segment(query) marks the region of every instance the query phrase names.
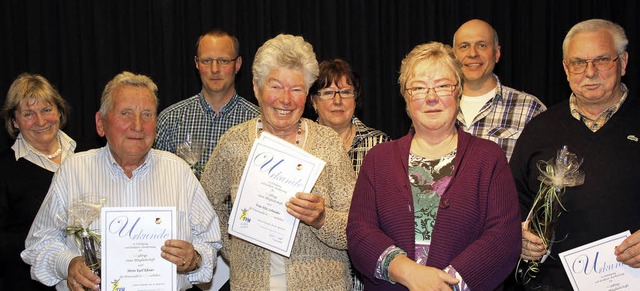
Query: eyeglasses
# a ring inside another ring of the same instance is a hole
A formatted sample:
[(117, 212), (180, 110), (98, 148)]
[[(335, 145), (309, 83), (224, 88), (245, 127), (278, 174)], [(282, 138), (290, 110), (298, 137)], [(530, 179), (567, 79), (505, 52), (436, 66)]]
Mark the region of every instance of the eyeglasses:
[(229, 65), (233, 62), (238, 59), (239, 56), (232, 59), (222, 58), (211, 58), (201, 59), (197, 57), (195, 57), (196, 62), (197, 62), (204, 66), (210, 66), (212, 65), (214, 61), (219, 65), (221, 66), (225, 66)]
[(316, 94), (320, 100), (333, 100), (337, 93), (341, 98), (342, 99), (349, 99), (355, 97), (355, 91), (352, 89), (344, 89), (342, 90), (330, 90), (318, 91)]
[(619, 55), (614, 58), (608, 57), (601, 57), (592, 59), (582, 60), (578, 60), (569, 62), (565, 61), (569, 71), (574, 74), (580, 74), (584, 72), (588, 67), (588, 63), (592, 63), (592, 64), (597, 71), (606, 71), (611, 69), (616, 61), (619, 59), (620, 55)]
[(436, 96), (443, 97), (451, 97), (458, 84), (453, 84), (441, 85), (434, 87), (413, 87), (405, 89), (410, 96), (412, 101), (424, 100), (428, 95), (432, 88)]

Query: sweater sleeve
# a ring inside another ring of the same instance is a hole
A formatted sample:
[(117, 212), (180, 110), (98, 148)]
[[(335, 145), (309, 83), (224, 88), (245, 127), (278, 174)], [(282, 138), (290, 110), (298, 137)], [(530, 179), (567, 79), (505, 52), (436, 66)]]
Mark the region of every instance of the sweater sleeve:
[(206, 165), (202, 175), (201, 182), (207, 197), (212, 205), (219, 219), (222, 242), (221, 254), (228, 259), (230, 244), (228, 230), (229, 214), (231, 202), (231, 183), (233, 179), (230, 175), (229, 170), (239, 166), (233, 164), (231, 160), (232, 154), (227, 150), (229, 147), (225, 141), (226, 136), (223, 135), (220, 142), (211, 155), (209, 160)]
[(513, 183), (512, 176), (504, 156), (500, 156), (493, 168), (483, 170), (492, 172), (487, 193), (483, 193), (484, 189), (478, 189), (481, 195), (487, 195), (486, 206), (486, 215), (481, 234), (457, 256), (451, 261), (451, 265), (460, 273), (467, 284), (474, 290), (491, 290), (497, 287), (508, 275), (516, 264), (520, 249), (520, 222), (516, 191)]
[(517, 142), (511, 159), (509, 163), (519, 200), (521, 220), (524, 221), (527, 217), (533, 203), (534, 198), (537, 193), (529, 190), (529, 174), (530, 176), (529, 163), (531, 159), (529, 152), (532, 142), (529, 137), (530, 137), (531, 126), (535, 126), (535, 121), (532, 125), (531, 122), (524, 130)]
[(347, 249), (346, 225), (355, 182), (355, 174), (347, 154), (343, 149), (341, 142), (335, 133), (331, 131), (332, 137), (322, 138), (324, 140), (316, 142), (316, 147), (326, 146), (325, 151), (327, 154), (324, 158), (327, 163), (312, 192), (315, 192), (325, 198), (325, 223), (320, 229), (310, 228), (321, 241), (333, 248), (340, 249)]
[[(403, 199), (388, 199), (390, 194), (397, 197), (397, 193), (387, 193), (389, 188), (381, 184), (393, 185), (394, 180), (377, 182), (378, 175), (390, 178), (385, 173), (396, 172), (394, 165), (377, 166), (379, 157), (389, 156), (387, 152), (380, 150), (384, 147), (378, 147), (371, 150), (367, 155), (364, 160), (358, 176), (351, 204), (347, 226), (348, 250), (354, 267), (374, 282), (381, 283), (385, 282), (374, 277), (376, 265), (380, 256), (389, 246), (394, 245), (395, 241), (383, 229), (379, 215), (379, 207), (387, 208), (391, 207), (397, 211), (396, 207), (402, 208)], [(409, 232), (405, 240), (413, 240), (413, 232)], [(394, 210), (396, 217), (400, 214)], [(378, 202), (383, 204), (386, 206), (379, 206)]]

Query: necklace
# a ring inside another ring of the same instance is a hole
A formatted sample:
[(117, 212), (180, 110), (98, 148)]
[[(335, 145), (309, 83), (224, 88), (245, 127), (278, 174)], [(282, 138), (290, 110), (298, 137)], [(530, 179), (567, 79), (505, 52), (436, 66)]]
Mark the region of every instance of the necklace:
[[(299, 146), (300, 146), (302, 129), (302, 120), (299, 120), (298, 125), (298, 129), (296, 135), (296, 145)], [(263, 129), (263, 124), (260, 117), (259, 119), (258, 117), (256, 128), (257, 126), (258, 135), (260, 135), (262, 133)]]
[(41, 152), (37, 150), (33, 147), (27, 142), (27, 144), (31, 149), (33, 151), (36, 153), (46, 157), (49, 159), (53, 159), (57, 157), (62, 153), (62, 149), (59, 137), (57, 140), (58, 148), (54, 153), (50, 154), (46, 154)]

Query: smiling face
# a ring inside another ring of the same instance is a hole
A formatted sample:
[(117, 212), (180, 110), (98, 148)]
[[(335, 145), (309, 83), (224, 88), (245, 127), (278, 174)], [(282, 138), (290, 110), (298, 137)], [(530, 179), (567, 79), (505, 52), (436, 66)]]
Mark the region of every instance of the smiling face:
[(200, 41), (197, 54), (197, 59), (215, 59), (222, 58), (230, 60), (239, 57), (227, 65), (220, 65), (215, 60), (209, 65), (204, 65), (195, 60), (195, 64), (201, 78), (203, 89), (203, 94), (208, 98), (213, 98), (213, 96), (222, 96), (230, 98), (235, 91), (235, 77), (241, 66), (242, 62), (242, 58), (236, 55), (232, 39), (227, 36), (217, 36), (205, 35)]
[[(342, 128), (350, 124), (355, 110), (355, 97), (347, 98), (345, 99), (341, 98), (339, 94), (336, 94), (333, 99), (326, 100), (322, 100), (316, 96), (312, 97), (313, 106), (317, 112), (319, 118), (318, 120), (320, 124), (334, 128)], [(342, 76), (339, 80), (337, 85), (335, 82), (328, 87), (323, 88), (318, 91), (328, 90), (335, 91), (346, 90), (344, 89), (354, 90), (353, 85), (349, 85), (347, 82), (346, 76)]]
[(102, 118), (100, 112), (96, 113), (96, 121), (97, 131), (100, 136), (106, 137), (110, 149), (114, 158), (118, 164), (122, 166), (141, 163), (153, 144), (156, 134), (156, 103), (152, 91), (145, 87), (140, 87), (125, 85), (121, 85), (112, 92), (113, 96), (113, 102), (111, 110)]
[(54, 151), (57, 146), (57, 134), (60, 127), (60, 114), (56, 107), (50, 103), (38, 100), (28, 100), (22, 101), (15, 112), (15, 118), (12, 125), (19, 130), (26, 142), (38, 150), (47, 153), (52, 147)]
[[(417, 132), (428, 131), (434, 133), (448, 134), (455, 128), (459, 91), (459, 85), (450, 96), (442, 97), (437, 96), (432, 88), (429, 91), (425, 99), (415, 100), (411, 100), (411, 96), (407, 93), (405, 100), (407, 104), (407, 113), (412, 120)], [(454, 73), (446, 66), (441, 64), (429, 65), (424, 61), (414, 67), (413, 77), (407, 80), (406, 87), (409, 88), (420, 87), (433, 88), (444, 85), (452, 85), (457, 83)]]
[(579, 60), (588, 60), (596, 58), (607, 57), (612, 59), (616, 58), (618, 54), (615, 49), (613, 38), (609, 32), (605, 30), (598, 31), (590, 31), (577, 33), (572, 37), (568, 46), (564, 67), (570, 87), (575, 95), (580, 108), (589, 107), (600, 108), (596, 111), (601, 111), (611, 106), (620, 99), (622, 95), (621, 86), (621, 77), (625, 74), (628, 57), (626, 52), (620, 56), (611, 69), (602, 71), (599, 71), (589, 62), (586, 69), (583, 73), (575, 74), (568, 71), (567, 63)]
[(254, 82), (254, 92), (261, 108), (261, 117), (265, 130), (278, 136), (296, 134), (298, 127), (298, 123), (303, 113), (306, 99), (307, 91), (304, 74), (301, 70), (295, 70), (283, 68), (277, 68), (271, 70), (263, 83), (260, 87)]
[(471, 20), (461, 26), (455, 34), (453, 47), (456, 57), (462, 62), (465, 81), (465, 86), (480, 87), (482, 91), (487, 91), (494, 88), (496, 84), (492, 76), (495, 65), (499, 60), (500, 56), (500, 47), (495, 45), (494, 38), (494, 31), (492, 27), (484, 21), (476, 20)]

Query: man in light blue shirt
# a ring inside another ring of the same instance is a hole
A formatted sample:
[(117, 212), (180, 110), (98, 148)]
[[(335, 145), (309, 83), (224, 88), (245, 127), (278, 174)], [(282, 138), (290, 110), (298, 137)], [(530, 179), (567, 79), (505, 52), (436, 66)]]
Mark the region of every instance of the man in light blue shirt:
[[(49, 191), (35, 219), (25, 243), (27, 248), (20, 254), (24, 261), (31, 265), (31, 277), (49, 286), (57, 285), (57, 290), (81, 290), (85, 287), (97, 291), (101, 283), (100, 278), (86, 266), (80, 251), (70, 235), (66, 235), (66, 228), (73, 225), (69, 213), (70, 206), (89, 195), (102, 200), (105, 207), (176, 207), (177, 237), (167, 240), (160, 250), (162, 258), (177, 265), (178, 279), (176, 283), (179, 290), (186, 290), (194, 284), (210, 281), (216, 261), (216, 255), (221, 246), (221, 240), (218, 218), (207, 199), (199, 182), (185, 162), (174, 154), (150, 148), (156, 136), (157, 86), (146, 76), (123, 72), (108, 83), (103, 92), (100, 111), (96, 113), (96, 128), (99, 135), (106, 137), (107, 143), (105, 147), (80, 153), (67, 159), (55, 174)], [(99, 218), (86, 227), (99, 233), (100, 229)]]

